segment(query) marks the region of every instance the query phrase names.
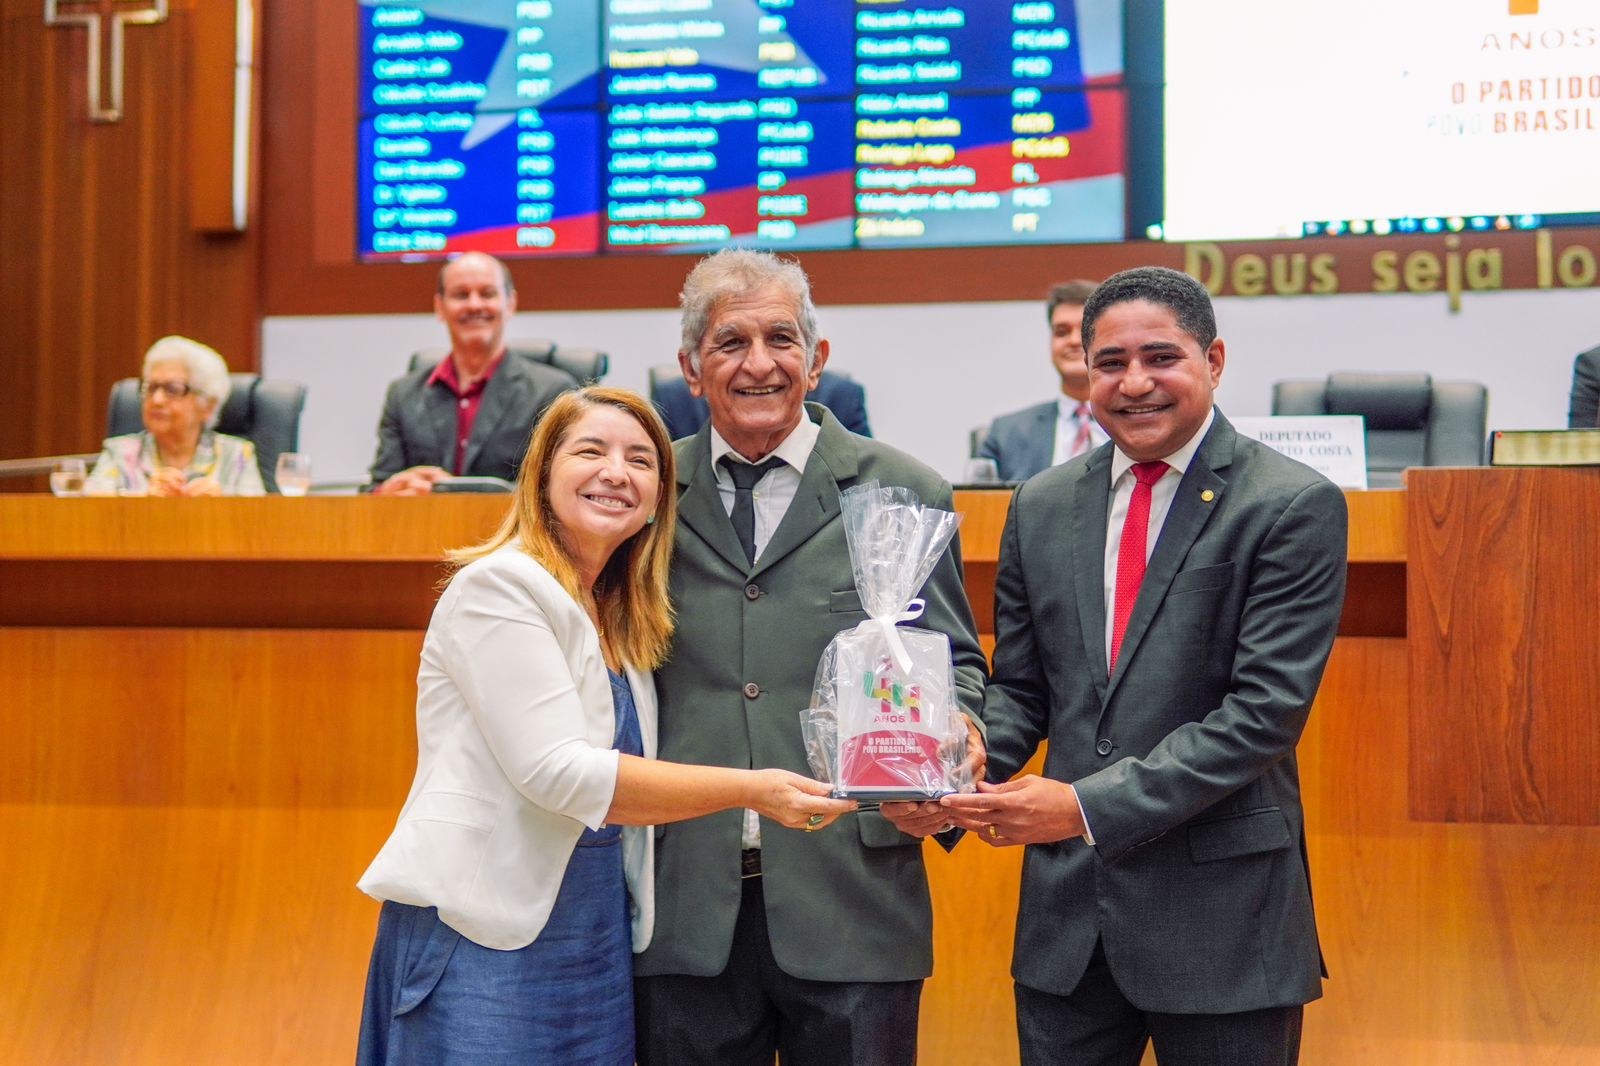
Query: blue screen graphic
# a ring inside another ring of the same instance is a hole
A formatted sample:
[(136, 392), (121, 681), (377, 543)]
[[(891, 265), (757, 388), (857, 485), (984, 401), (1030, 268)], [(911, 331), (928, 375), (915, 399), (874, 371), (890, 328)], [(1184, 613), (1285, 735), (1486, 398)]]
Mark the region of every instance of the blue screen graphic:
[(1114, 19), (1122, 0), (888, 0), (361, 0), (359, 251), (365, 259), (433, 257), (474, 248), (505, 255), (577, 255), (706, 250), (737, 242), (775, 248), (833, 248), (1113, 240), (1125, 235), (1126, 119), (1119, 47), (1096, 49), (1096, 69), (1087, 70), (1078, 17), (1085, 4)]

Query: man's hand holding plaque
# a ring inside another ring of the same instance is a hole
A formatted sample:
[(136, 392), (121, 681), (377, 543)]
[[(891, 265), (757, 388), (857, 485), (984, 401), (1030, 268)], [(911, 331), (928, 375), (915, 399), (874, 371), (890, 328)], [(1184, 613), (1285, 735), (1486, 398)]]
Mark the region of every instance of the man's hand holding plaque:
[[(946, 832), (957, 826), (944, 799), (923, 801), (885, 802), (880, 806), (881, 814), (903, 832), (918, 837), (927, 837)], [(963, 712), (967, 732), (965, 740), (965, 768), (960, 771), (961, 780), (982, 783), (985, 773), (987, 754), (982, 735)]]

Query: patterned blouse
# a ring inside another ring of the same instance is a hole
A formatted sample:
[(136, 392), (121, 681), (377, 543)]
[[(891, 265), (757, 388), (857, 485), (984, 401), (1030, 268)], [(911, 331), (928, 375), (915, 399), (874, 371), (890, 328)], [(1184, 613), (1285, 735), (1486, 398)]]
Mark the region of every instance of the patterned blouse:
[[(103, 443), (103, 450), (85, 485), (87, 495), (143, 495), (148, 492), (150, 479), (159, 467), (159, 448), (148, 431), (107, 438)], [(265, 494), (253, 442), (206, 429), (202, 434), (186, 477), (191, 481), (208, 476), (216, 478), (224, 496), (259, 496)]]

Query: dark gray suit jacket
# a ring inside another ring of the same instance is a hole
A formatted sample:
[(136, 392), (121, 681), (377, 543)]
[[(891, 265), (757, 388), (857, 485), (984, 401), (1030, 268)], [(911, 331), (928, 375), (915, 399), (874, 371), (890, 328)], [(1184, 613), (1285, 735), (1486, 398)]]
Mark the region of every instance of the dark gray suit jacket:
[[(866, 619), (855, 587), (840, 512), (840, 490), (871, 479), (912, 488), (926, 505), (951, 509), (951, 487), (935, 471), (887, 445), (851, 434), (821, 405), (806, 404), (807, 414), (822, 427), (795, 498), (754, 568), (749, 568), (719, 495), (710, 462), (709, 428), (677, 442), (679, 518), (670, 584), (678, 625), (669, 662), (658, 671), (660, 759), (734, 767), (781, 767), (809, 776), (798, 713), (808, 705), (820, 657), (830, 638)], [(803, 979), (843, 982), (903, 981), (925, 977), (932, 971), (931, 908), (920, 841), (901, 833), (878, 813), (846, 814), (822, 832), (805, 833), (762, 821), (763, 890), (772, 951), (784, 972)], [(741, 811), (731, 810), (661, 828), (657, 848), (656, 924), (650, 947), (635, 960), (638, 975), (716, 975), (727, 965), (740, 898)], [(964, 590), (958, 541), (944, 554), (922, 592), (928, 607), (917, 624), (950, 636), (960, 703), (971, 714), (981, 705), (985, 664)]]
[[(535, 424), (555, 397), (578, 386), (578, 381), (563, 371), (507, 352), (486, 385), (466, 452), (463, 474), (478, 476), (492, 476), (514, 481)], [(432, 365), (413, 371), (389, 384), (378, 431), (378, 450), (369, 474), (374, 485), (411, 466), (432, 465), (454, 470), (457, 397), (444, 384), (427, 385)]]
[(1600, 346), (1581, 353), (1576, 357), (1569, 405), (1568, 428), (1592, 428), (1600, 423)]
[(1051, 401), (998, 417), (992, 422), (978, 452), (978, 458), (988, 458), (995, 461), (1001, 481), (1016, 482), (1024, 481), (1052, 465), (1059, 408), (1057, 401)]
[(1040, 474), (1018, 490), (1005, 525), (996, 582), (996, 658), (985, 704), (991, 779), (1006, 780), (1047, 739), (1046, 777), (1074, 783), (1097, 842), (1093, 848), (1079, 838), (1026, 848), (1013, 971), (1019, 983), (1063, 995), (1077, 986), (1099, 936), (1118, 987), (1141, 1010), (1180, 1013), (1225, 1013), (1303, 1003), (1320, 996), (1321, 961), (1312, 908), (1295, 752), (1340, 621), (1346, 574), (1346, 506), (1341, 492), (1318, 473), (1242, 436), (1219, 414), (1184, 476), (1151, 557), (1113, 675), (1106, 678), (1104, 570), (1111, 444)]

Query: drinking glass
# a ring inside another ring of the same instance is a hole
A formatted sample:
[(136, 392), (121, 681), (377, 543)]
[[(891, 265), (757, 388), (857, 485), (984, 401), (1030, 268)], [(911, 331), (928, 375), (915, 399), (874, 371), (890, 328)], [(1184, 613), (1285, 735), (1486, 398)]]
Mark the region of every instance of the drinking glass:
[(968, 460), (964, 470), (964, 483), (972, 485), (997, 485), (1001, 482), (996, 462), (989, 458), (973, 458)]
[(84, 495), (86, 472), (86, 465), (83, 459), (62, 459), (55, 463), (49, 478), (52, 493), (57, 497), (79, 497)]
[(275, 476), (279, 491), (284, 496), (298, 497), (306, 495), (311, 483), (311, 462), (308, 454), (295, 452), (282, 452), (277, 459)]

